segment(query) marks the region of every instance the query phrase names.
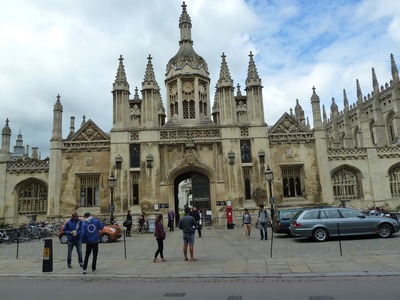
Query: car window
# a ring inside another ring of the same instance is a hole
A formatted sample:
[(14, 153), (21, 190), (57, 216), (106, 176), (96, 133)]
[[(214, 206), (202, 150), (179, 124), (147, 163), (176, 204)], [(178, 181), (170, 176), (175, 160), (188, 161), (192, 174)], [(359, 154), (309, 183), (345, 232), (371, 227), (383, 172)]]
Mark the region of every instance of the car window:
[(310, 211), (304, 214), (303, 218), (304, 220), (313, 219), (318, 219), (318, 210), (312, 210), (314, 211)]
[(293, 217), (293, 219), (297, 219), (303, 212), (303, 210), (299, 210)]
[(282, 212), (282, 219), (287, 220), (291, 219), (296, 213), (296, 211), (292, 211), (290, 212)]
[(344, 218), (358, 217), (358, 216), (362, 215), (362, 214), (354, 210), (350, 209), (344, 209), (340, 210), (340, 211)]
[(327, 217), (328, 218), (341, 218), (341, 216), (338, 210), (334, 209), (330, 210), (324, 210)]

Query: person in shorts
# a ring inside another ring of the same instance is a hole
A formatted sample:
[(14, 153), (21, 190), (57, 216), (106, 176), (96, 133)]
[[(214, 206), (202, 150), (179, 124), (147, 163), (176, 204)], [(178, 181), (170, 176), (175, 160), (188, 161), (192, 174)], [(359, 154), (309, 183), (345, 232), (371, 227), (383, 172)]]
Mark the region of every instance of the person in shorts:
[(245, 208), (243, 212), (242, 221), (245, 233), (246, 240), (247, 239), (249, 239), (251, 231), (251, 224), (252, 220), (251, 219), (251, 215), (249, 213), (247, 208)]
[(197, 260), (194, 256), (195, 231), (197, 224), (194, 218), (190, 214), (190, 209), (189, 207), (185, 207), (185, 215), (179, 220), (178, 227), (180, 229), (183, 231), (183, 248), (184, 260), (187, 261), (189, 260), (187, 254), (187, 250), (189, 244), (190, 261), (195, 261)]

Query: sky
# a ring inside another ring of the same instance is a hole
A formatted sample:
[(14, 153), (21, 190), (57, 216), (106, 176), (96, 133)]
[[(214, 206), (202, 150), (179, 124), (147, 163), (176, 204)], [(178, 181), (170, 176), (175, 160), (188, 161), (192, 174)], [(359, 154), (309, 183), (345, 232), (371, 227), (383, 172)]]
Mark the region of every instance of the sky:
[[(52, 129), (53, 108), (59, 93), (63, 107), (63, 139), (68, 136), (71, 116), (75, 117), (75, 128), (79, 128), (83, 115), (92, 120), (107, 133), (112, 128), (112, 90), (120, 55), (124, 56), (124, 63), (132, 98), (136, 85), (140, 90), (148, 58), (151, 53), (156, 79), (161, 89), (164, 104), (166, 99), (164, 85), (166, 65), (179, 49), (179, 18), (182, 11), (182, 0), (14, 0), (0, 2), (0, 128), (4, 127), (8, 117), (11, 130), (11, 152), (20, 131), (25, 145), (38, 148), (42, 159), (48, 156)], [(195, 51), (207, 61), (211, 80), (211, 106), (221, 64), (221, 54), (225, 54), (234, 85), (241, 84), (243, 94), (251, 50), (263, 85), (265, 120), (270, 127), (286, 112), (291, 113), (297, 98), (312, 126), (312, 118), (310, 101), (313, 85), (329, 117), (332, 100), (343, 110), (343, 88), (346, 92), (351, 105), (356, 102), (356, 79), (358, 79), (364, 96), (373, 91), (371, 67), (374, 67), (380, 86), (391, 80), (390, 54), (394, 55), (396, 63), (400, 62), (400, 1), (383, 0), (185, 0), (192, 23), (192, 38)]]

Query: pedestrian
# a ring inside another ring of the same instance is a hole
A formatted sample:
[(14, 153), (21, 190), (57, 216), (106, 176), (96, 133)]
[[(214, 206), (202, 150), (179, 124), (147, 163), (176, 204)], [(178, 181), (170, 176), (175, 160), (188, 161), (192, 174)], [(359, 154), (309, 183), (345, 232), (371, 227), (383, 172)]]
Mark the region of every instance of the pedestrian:
[(192, 215), (194, 218), (196, 222), (196, 226), (198, 233), (199, 239), (201, 236), (202, 223), (201, 220), (201, 214), (199, 210), (195, 207), (193, 207), (192, 211)]
[(180, 229), (183, 231), (183, 248), (184, 260), (188, 262), (187, 252), (188, 244), (189, 246), (189, 250), (191, 259), (189, 260), (194, 261), (198, 260), (194, 257), (194, 250), (195, 234), (196, 222), (194, 218), (190, 215), (190, 209), (189, 207), (185, 207), (185, 215), (179, 220), (178, 227)]
[(142, 233), (143, 227), (144, 227), (145, 219), (144, 213), (143, 213), (139, 216), (138, 220), (139, 226), (139, 230), (138, 228), (139, 233)]
[(242, 218), (242, 223), (244, 228), (245, 234), (245, 238), (248, 239), (250, 238), (251, 228), (251, 215), (249, 213), (247, 208), (245, 208), (244, 211)]
[(129, 236), (130, 238), (131, 234), (132, 222), (132, 217), (131, 212), (129, 209), (127, 213), (126, 219), (123, 225), (127, 225), (124, 227), (128, 228), (126, 230), (126, 236)]
[(157, 215), (155, 222), (155, 230), (154, 235), (155, 235), (158, 247), (155, 253), (154, 257), (153, 262), (158, 262), (158, 254), (160, 254), (161, 260), (163, 263), (165, 260), (163, 255), (164, 241), (166, 234), (164, 229), (163, 220), (163, 216), (161, 213)]
[(63, 232), (67, 235), (68, 239), (67, 265), (69, 269), (73, 267), (71, 263), (72, 259), (72, 251), (75, 246), (78, 256), (78, 262), (81, 268), (82, 266), (83, 268), (82, 247), (81, 237), (82, 225), (82, 220), (78, 216), (78, 212), (73, 212), (71, 217), (66, 223), (63, 228)]
[(260, 233), (261, 237), (260, 240), (263, 240), (265, 236), (265, 240), (267, 240), (268, 239), (267, 230), (268, 217), (267, 212), (264, 208), (264, 206), (263, 204), (259, 204), (258, 220), (260, 227)]
[(92, 266), (92, 271), (95, 272), (96, 268), (98, 252), (98, 247), (100, 240), (100, 236), (99, 231), (104, 228), (104, 224), (90, 214), (90, 212), (86, 212), (84, 215), (84, 219), (82, 233), (82, 242), (86, 244), (86, 249), (84, 262), (82, 274), (86, 274), (87, 267), (88, 265), (88, 261), (92, 251), (93, 251)]
[(169, 231), (173, 231), (174, 230), (174, 226), (175, 214), (173, 210), (171, 208), (168, 213), (168, 225)]

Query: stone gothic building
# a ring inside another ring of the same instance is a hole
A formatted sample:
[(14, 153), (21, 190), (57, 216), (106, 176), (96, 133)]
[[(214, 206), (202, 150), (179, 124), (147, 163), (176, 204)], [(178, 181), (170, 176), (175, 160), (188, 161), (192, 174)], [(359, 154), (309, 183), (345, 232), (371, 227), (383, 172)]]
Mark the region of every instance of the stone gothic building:
[[(247, 76), (242, 93), (239, 83), (235, 86), (230, 74), (226, 56), (222, 54), (220, 73), (215, 90), (211, 87), (207, 63), (194, 49), (191, 32), (192, 24), (184, 2), (179, 20), (180, 38), (178, 52), (167, 62), (165, 79), (166, 97), (163, 103), (152, 62), (152, 56), (148, 57), (141, 89), (135, 88), (132, 93), (125, 72), (124, 59), (120, 56), (115, 80), (112, 89), (112, 124), (110, 132), (103, 131), (93, 120), (83, 120), (79, 127), (75, 127), (75, 118), (71, 116), (69, 133), (65, 136), (62, 131), (63, 109), (60, 95), (56, 100), (53, 112), (53, 125), (50, 147), (50, 159), (18, 158), (10, 152), (11, 130), (7, 121), (3, 129), (0, 159), (0, 223), (20, 223), (32, 219), (57, 220), (69, 216), (72, 211), (89, 211), (102, 218), (107, 218), (111, 211), (117, 220), (123, 219), (128, 209), (137, 214), (144, 212), (151, 215), (159, 211), (165, 214), (171, 207), (176, 212), (190, 195), (190, 203), (215, 220), (225, 218), (225, 204), (230, 203), (238, 215), (244, 207), (252, 209), (261, 203), (268, 205), (273, 195), (276, 207), (294, 207), (327, 204), (337, 206), (347, 200), (347, 206), (363, 208), (381, 205), (393, 210), (400, 205), (400, 85), (398, 71), (392, 54), (391, 59), (392, 77), (389, 83), (379, 86), (376, 74), (372, 68), (372, 92), (364, 97), (356, 81), (357, 100), (351, 105), (344, 90), (344, 109), (340, 111), (333, 98), (329, 118), (314, 87), (311, 94), (311, 102), (313, 122), (311, 127), (298, 100), (293, 112), (283, 114), (275, 124), (267, 126), (264, 116), (264, 101), (273, 105), (273, 99), (264, 99), (262, 85), (252, 53), (249, 54)], [(270, 189), (264, 173), (269, 167), (274, 176)], [(108, 181), (110, 176), (116, 179), (114, 188), (109, 190)], [(180, 195), (180, 184), (185, 184), (185, 196)]]

